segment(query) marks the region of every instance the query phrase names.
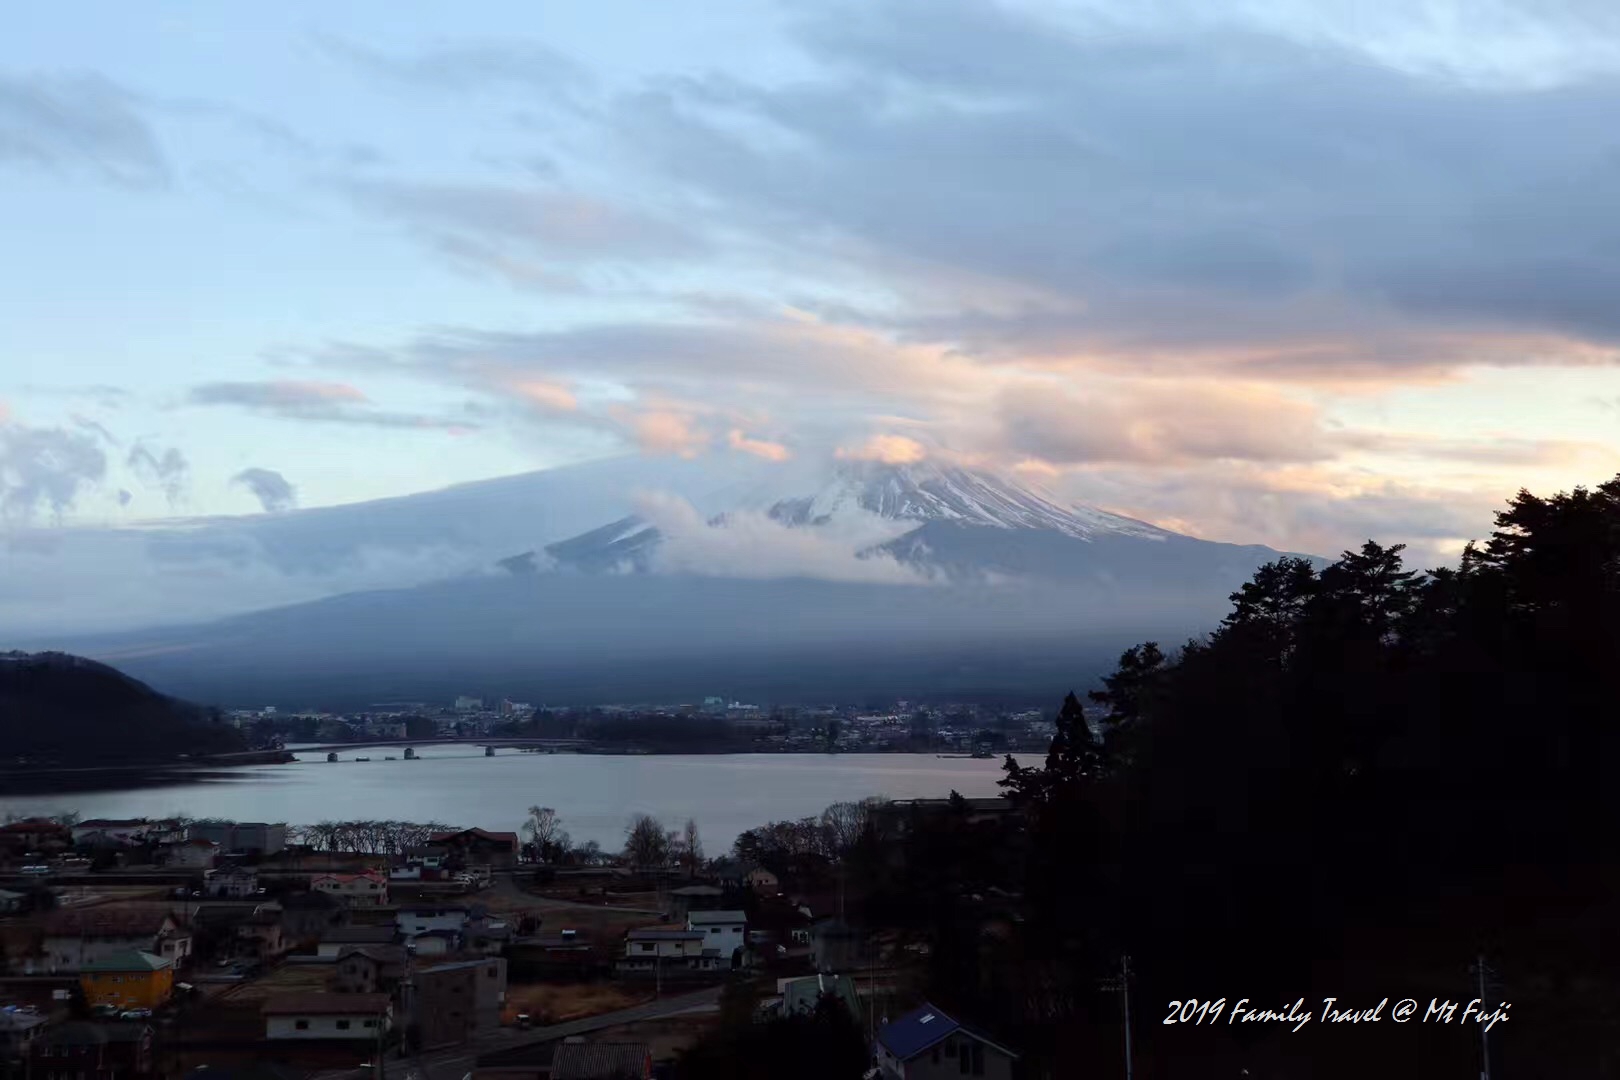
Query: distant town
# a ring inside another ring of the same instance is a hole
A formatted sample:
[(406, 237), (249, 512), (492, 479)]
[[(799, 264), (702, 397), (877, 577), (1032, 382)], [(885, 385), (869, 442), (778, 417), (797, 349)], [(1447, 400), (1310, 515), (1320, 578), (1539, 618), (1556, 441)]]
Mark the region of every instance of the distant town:
[(500, 739), (547, 744), (550, 750), (621, 753), (827, 753), (930, 753), (990, 757), (1005, 752), (1045, 750), (1055, 730), (1050, 713), (969, 703), (928, 704), (899, 700), (877, 709), (851, 705), (765, 706), (710, 697), (699, 703), (674, 705), (618, 704), (583, 707), (548, 707), (502, 699), (494, 702), (463, 695), (443, 706), (422, 702), (382, 702), (359, 711), (338, 713), (313, 710), (284, 711), (272, 706), (227, 711), (226, 720), (244, 733), (252, 750), (278, 750), (296, 746), (439, 739)]

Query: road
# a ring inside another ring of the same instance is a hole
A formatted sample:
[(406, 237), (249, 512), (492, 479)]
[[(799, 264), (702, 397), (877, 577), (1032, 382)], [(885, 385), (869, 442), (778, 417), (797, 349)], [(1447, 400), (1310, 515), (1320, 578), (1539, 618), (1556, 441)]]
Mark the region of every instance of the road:
[[(478, 1056), (539, 1044), (620, 1025), (688, 1013), (714, 1010), (718, 1005), (722, 987), (710, 987), (689, 993), (669, 996), (646, 1004), (547, 1027), (524, 1030), (505, 1028), (478, 1039), (475, 1045), (454, 1047), (410, 1057), (389, 1057), (384, 1070), (389, 1080), (460, 1080), (473, 1071)], [(316, 1074), (311, 1080), (372, 1080), (375, 1069), (367, 1067)]]

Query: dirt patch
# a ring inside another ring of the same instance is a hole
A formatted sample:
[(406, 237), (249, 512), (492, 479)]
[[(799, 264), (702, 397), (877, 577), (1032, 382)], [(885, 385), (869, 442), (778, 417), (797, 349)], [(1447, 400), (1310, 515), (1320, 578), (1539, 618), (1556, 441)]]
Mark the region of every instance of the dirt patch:
[(653, 1000), (652, 988), (627, 987), (605, 982), (566, 984), (523, 984), (509, 987), (507, 1004), (503, 1012), (503, 1023), (514, 1022), (518, 1014), (528, 1014), (537, 1027), (591, 1017), (638, 1005)]
[(283, 964), (260, 978), (236, 985), (218, 995), (217, 999), (236, 1005), (262, 1001), (277, 994), (320, 992), (328, 990), (330, 980), (336, 965), (322, 964)]

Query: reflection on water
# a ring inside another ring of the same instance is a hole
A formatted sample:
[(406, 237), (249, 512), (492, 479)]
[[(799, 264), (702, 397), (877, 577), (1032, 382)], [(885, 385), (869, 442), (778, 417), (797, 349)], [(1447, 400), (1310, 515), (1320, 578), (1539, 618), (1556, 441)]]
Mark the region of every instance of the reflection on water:
[(427, 820), (499, 830), (517, 830), (529, 805), (554, 806), (576, 843), (593, 840), (610, 849), (621, 845), (626, 818), (639, 811), (657, 815), (671, 827), (695, 818), (711, 855), (727, 848), (739, 832), (765, 822), (815, 814), (831, 802), (877, 795), (899, 798), (947, 796), (953, 789), (968, 797), (995, 795), (1000, 762), (924, 755), (616, 755), (532, 754), (504, 749), (491, 759), (477, 746), (417, 747), (419, 761), (404, 760), (402, 747), (345, 749), (336, 763), (327, 762), (325, 753), (299, 753), (297, 763), (216, 770), (202, 776), (154, 778), (155, 785), (128, 790), (0, 797), (0, 814), (75, 810), (87, 817), (187, 816), (311, 823), (322, 820), (365, 819)]

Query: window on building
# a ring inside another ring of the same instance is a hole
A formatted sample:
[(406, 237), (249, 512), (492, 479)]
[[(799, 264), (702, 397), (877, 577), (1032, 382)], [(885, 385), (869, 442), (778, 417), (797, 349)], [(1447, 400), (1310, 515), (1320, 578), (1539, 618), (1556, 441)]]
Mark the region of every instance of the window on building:
[(971, 1073), (975, 1076), (984, 1076), (984, 1062), (983, 1045), (974, 1042), (971, 1046), (971, 1056), (972, 1062)]
[(363, 1021), (363, 1026), (366, 1028), (376, 1028), (376, 1021), (373, 1019), (368, 1019)]
[(309, 1030), (309, 1021), (306, 1019), (300, 1019), (295, 1021), (295, 1030)]
[(340, 1019), (336, 1021), (336, 1028), (339, 1030), (349, 1030), (351, 1025), (350, 1021), (346, 1019)]
[(947, 1058), (955, 1058), (957, 1055), (957, 1046), (955, 1038), (949, 1038), (944, 1044), (944, 1053)]

